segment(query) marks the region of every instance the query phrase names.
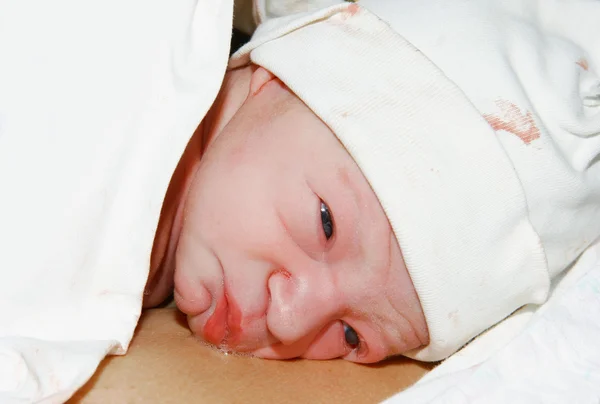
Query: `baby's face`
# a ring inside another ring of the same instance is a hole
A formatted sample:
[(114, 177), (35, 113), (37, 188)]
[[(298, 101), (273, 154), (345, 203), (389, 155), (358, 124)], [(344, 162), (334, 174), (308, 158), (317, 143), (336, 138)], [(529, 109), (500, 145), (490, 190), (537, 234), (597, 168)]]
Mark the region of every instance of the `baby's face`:
[(374, 362), (427, 343), (427, 330), (419, 302), (404, 264), (399, 246), (376, 196), (357, 166), (327, 126), (283, 84), (263, 69), (247, 71), (249, 94), (241, 99), (240, 105), (223, 107), (218, 113), (226, 124), (212, 140), (197, 167), (174, 229), (178, 238), (175, 256), (175, 297), (178, 307), (187, 314), (191, 330), (207, 341), (224, 348), (266, 358), (286, 359), (296, 357), (323, 359), (340, 357), (359, 362)]

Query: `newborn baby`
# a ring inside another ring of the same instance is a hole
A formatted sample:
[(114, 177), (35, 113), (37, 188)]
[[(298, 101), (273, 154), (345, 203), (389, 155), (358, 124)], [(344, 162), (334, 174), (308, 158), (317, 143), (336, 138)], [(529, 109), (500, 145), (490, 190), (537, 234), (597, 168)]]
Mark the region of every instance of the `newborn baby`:
[(193, 332), (216, 346), (265, 358), (343, 358), (359, 362), (375, 362), (397, 353), (428, 361), (441, 360), (525, 304), (543, 304), (551, 288), (551, 280), (563, 271), (600, 235), (600, 81), (598, 76), (600, 3), (509, 2), (363, 1), (267, 21), (234, 57), (216, 102), (193, 136), (173, 176), (164, 204), (154, 244), (144, 306), (159, 305), (172, 291)]
[(345, 357), (353, 360), (376, 361), (428, 343), (427, 327), (397, 242), (383, 210), (359, 168), (328, 127), (278, 79), (262, 67), (251, 65), (229, 72), (220, 96), (210, 115), (199, 128), (186, 151), (173, 179), (157, 236), (152, 262), (161, 279), (147, 300), (148, 304), (160, 302), (175, 283), (175, 300), (179, 308), (188, 315), (191, 329), (211, 343), (269, 358), (304, 357), (318, 359)]

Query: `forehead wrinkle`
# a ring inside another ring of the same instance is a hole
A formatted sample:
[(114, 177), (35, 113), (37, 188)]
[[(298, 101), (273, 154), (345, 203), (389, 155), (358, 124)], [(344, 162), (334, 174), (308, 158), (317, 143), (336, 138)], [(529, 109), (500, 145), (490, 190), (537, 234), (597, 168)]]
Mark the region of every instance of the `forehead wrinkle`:
[(385, 292), (386, 300), (389, 305), (399, 317), (398, 319), (392, 320), (388, 322), (388, 332), (384, 334), (384, 339), (388, 342), (387, 351), (387, 356), (398, 354), (403, 350), (400, 348), (406, 346), (405, 338), (398, 326), (399, 322), (410, 323), (405, 316), (396, 310), (390, 298), (388, 293)]
[[(376, 273), (381, 269), (385, 270), (386, 274), (383, 280), (376, 283), (377, 287), (373, 288), (371, 292), (365, 295), (363, 290), (360, 298), (351, 305), (355, 306), (350, 310), (355, 315), (367, 322), (381, 337), (381, 341), (386, 344), (386, 356), (399, 352), (401, 347), (406, 345), (404, 338), (401, 332), (402, 327), (398, 327), (398, 323), (406, 323), (407, 320), (401, 312), (397, 310), (390, 297), (388, 291), (390, 283), (390, 274), (393, 269), (392, 248), (392, 239), (388, 239), (388, 250), (387, 259), (377, 261), (379, 268), (367, 268), (366, 273)], [(363, 284), (369, 284), (371, 280), (367, 278)]]
[[(359, 302), (353, 302), (359, 304), (353, 312), (369, 323), (381, 337), (381, 342), (385, 343), (386, 351), (386, 357), (402, 353), (403, 349), (406, 345), (405, 337), (402, 332), (406, 327), (402, 326), (408, 324), (410, 328), (406, 330), (414, 329), (413, 325), (410, 321), (396, 306), (389, 293), (390, 289), (400, 287), (392, 284), (393, 273), (395, 260), (394, 261), (393, 249), (395, 238), (394, 233), (390, 230), (390, 237), (388, 238), (386, 259), (378, 262), (380, 269), (385, 271), (385, 275), (382, 281), (377, 285), (382, 289), (376, 290), (366, 296), (363, 294)], [(366, 272), (375, 273), (379, 271), (375, 270)], [(370, 280), (366, 279), (364, 283), (368, 284)], [(369, 307), (368, 311), (362, 308)]]
[[(357, 302), (353, 302), (352, 312), (368, 322), (381, 337), (381, 341), (385, 343), (388, 355), (398, 353), (406, 343), (401, 331), (403, 327), (398, 326), (403, 323), (409, 323), (401, 311), (397, 309), (392, 300), (388, 291), (394, 268), (393, 244), (396, 237), (390, 227), (386, 243), (382, 246), (372, 246), (372, 231), (359, 231), (369, 225), (373, 226), (377, 215), (373, 213), (373, 206), (368, 204), (369, 200), (365, 192), (374, 192), (365, 178), (366, 189), (362, 189), (353, 175), (351, 168), (344, 166), (339, 166), (337, 172), (337, 180), (350, 191), (352, 201), (357, 218), (356, 232), (360, 240), (356, 247), (360, 250), (360, 255), (365, 267), (365, 274), (377, 274), (384, 270), (384, 277), (382, 281), (376, 283), (377, 287), (372, 290), (368, 295), (364, 295), (365, 289), (361, 290), (361, 299)], [(371, 281), (369, 276), (362, 284), (369, 284)], [(362, 176), (360, 169), (356, 166), (356, 172)], [(372, 200), (378, 204), (378, 198), (374, 196)], [(380, 260), (382, 251), (385, 258)], [(384, 296), (380, 296), (383, 291)]]
[[(388, 263), (386, 280), (385, 284), (388, 286), (385, 292), (385, 296), (388, 303), (392, 309), (398, 316), (398, 320), (390, 323), (394, 325), (394, 332), (389, 335), (394, 334), (399, 342), (391, 341), (390, 346), (390, 355), (393, 355), (402, 353), (401, 347), (406, 345), (405, 338), (402, 332), (403, 327), (399, 327), (399, 321), (409, 325), (409, 329), (407, 330), (417, 334), (417, 329), (409, 317), (405, 316), (404, 311), (399, 308), (390, 296), (389, 290), (392, 288), (400, 288), (402, 285), (393, 285), (392, 279), (394, 270), (401, 270), (401, 268), (397, 268), (394, 264), (396, 261), (393, 253), (396, 242), (395, 234), (391, 229), (388, 244)], [(401, 300), (401, 303), (411, 306), (403, 297)], [(409, 313), (414, 307), (408, 307)]]
[[(379, 344), (383, 344), (385, 348), (384, 352), (385, 358), (402, 352), (401, 348), (406, 345), (404, 338), (399, 328), (394, 326), (400, 321), (407, 321), (402, 315), (400, 320), (389, 315), (389, 309), (388, 305), (393, 307), (390, 302), (387, 293), (383, 301), (371, 298), (371, 302), (375, 301), (377, 304), (370, 306), (380, 310), (368, 312), (364, 310), (354, 310), (353, 313), (358, 314), (361, 319), (369, 324), (369, 327), (373, 329), (380, 338), (375, 343)], [(374, 343), (374, 341), (367, 341), (367, 345)], [(363, 299), (362, 303), (366, 302)]]

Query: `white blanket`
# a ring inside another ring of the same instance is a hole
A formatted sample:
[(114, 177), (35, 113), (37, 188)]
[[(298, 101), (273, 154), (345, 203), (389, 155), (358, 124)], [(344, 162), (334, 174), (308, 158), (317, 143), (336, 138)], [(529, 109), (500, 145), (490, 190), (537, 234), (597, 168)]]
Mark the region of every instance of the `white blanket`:
[(385, 401), (390, 404), (455, 403), (600, 403), (600, 242), (597, 242), (557, 284), (551, 298), (541, 307), (525, 307), (504, 322), (498, 325), (441, 364), (411, 388)]
[(154, 233), (166, 187), (187, 142), (215, 98), (227, 65), (231, 27), (233, 0), (105, 0), (98, 2), (67, 0), (0, 1), (0, 403), (63, 402), (91, 376), (105, 355), (125, 353), (139, 317)]

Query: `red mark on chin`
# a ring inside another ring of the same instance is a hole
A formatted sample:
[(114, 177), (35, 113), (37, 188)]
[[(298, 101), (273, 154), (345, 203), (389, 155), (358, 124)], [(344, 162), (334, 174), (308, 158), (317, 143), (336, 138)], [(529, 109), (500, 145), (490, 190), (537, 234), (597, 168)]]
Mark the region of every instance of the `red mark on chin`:
[(575, 63), (583, 69), (583, 70), (588, 71), (589, 67), (588, 61), (584, 58), (582, 57), (576, 62)]
[(484, 114), (483, 116), (490, 125), (495, 131), (504, 130), (516, 136), (522, 140), (527, 146), (533, 141), (540, 138), (540, 132), (530, 111), (524, 115), (519, 108), (519, 107), (512, 103), (504, 100), (498, 100), (495, 104), (499, 107), (500, 112), (496, 114)]
[(241, 320), (242, 322), (241, 310), (239, 306), (235, 301), (232, 296), (228, 296), (226, 291), (218, 302), (213, 313), (204, 326), (203, 331), (203, 336), (205, 340), (217, 346), (229, 345), (237, 343), (242, 334)]

